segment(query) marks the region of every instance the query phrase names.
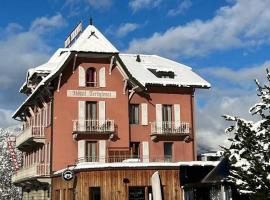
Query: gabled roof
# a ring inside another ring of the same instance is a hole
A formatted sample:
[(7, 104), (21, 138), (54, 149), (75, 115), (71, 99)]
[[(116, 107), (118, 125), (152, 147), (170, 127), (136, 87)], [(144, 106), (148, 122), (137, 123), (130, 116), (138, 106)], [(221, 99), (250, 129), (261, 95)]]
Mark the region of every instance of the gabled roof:
[[(193, 72), (191, 68), (187, 66), (177, 62), (155, 55), (147, 55), (139, 54), (139, 61), (137, 61), (137, 54), (119, 54), (119, 56), (126, 68), (132, 76), (135, 79), (139, 82), (144, 86), (149, 85), (164, 85), (162, 86), (170, 85), (174, 85), (180, 87), (196, 87), (209, 88), (211, 85), (197, 74)], [(175, 76), (172, 78), (158, 77), (150, 70), (158, 72), (172, 72)]]
[(45, 77), (38, 85), (32, 93), (32, 94), (28, 96), (28, 97), (14, 113), (12, 117), (15, 118), (19, 115), (19, 113), (23, 110), (26, 105), (27, 107), (27, 103), (32, 100), (34, 96), (41, 88), (42, 87), (51, 81), (51, 80), (60, 70), (60, 69), (68, 59), (70, 57), (71, 53), (72, 52), (66, 51), (61, 51), (61, 52), (54, 60), (54, 67), (51, 71), (50, 74)]
[[(114, 47), (96, 27), (92, 25), (89, 25), (69, 48), (59, 48), (54, 54), (46, 63), (28, 71), (27, 82), (34, 73), (44, 73), (46, 77), (41, 81), (32, 93), (28, 97), (21, 106), (17, 109), (13, 115), (15, 119), (23, 110), (41, 87), (47, 84), (61, 73), (65, 65), (71, 58), (73, 56), (78, 53), (103, 54), (107, 56), (116, 55), (121, 64), (125, 72), (131, 79), (136, 80), (138, 85), (146, 86), (150, 84), (155, 85), (174, 85), (180, 87), (196, 87), (209, 88), (210, 84), (192, 71), (190, 67), (184, 65), (162, 57), (154, 55), (140, 55), (141, 62), (136, 61), (137, 55), (133, 54), (119, 54), (118, 50)], [(154, 75), (149, 69), (153, 69), (157, 71), (162, 71), (173, 72), (175, 76), (173, 79), (169, 78), (160, 78)], [(21, 88), (22, 89), (27, 87), (26, 81)]]
[(35, 74), (42, 74), (46, 75), (50, 74), (51, 71), (56, 67), (63, 57), (61, 57), (61, 55), (64, 51), (65, 52), (70, 50), (66, 48), (59, 48), (47, 62), (34, 68), (32, 68), (28, 69), (27, 73), (26, 80), (23, 84), (20, 89), (20, 92), (26, 88), (27, 84)]
[(89, 25), (82, 33), (79, 37), (70, 48), (70, 51), (85, 52), (105, 53), (119, 53), (119, 52), (105, 37), (95, 26), (91, 25)]

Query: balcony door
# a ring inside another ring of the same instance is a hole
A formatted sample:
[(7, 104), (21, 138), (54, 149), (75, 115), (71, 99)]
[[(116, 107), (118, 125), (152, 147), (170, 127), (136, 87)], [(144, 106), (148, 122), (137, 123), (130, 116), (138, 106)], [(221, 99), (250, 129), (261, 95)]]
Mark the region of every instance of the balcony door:
[(97, 121), (97, 102), (86, 102), (86, 113), (85, 111), (86, 129), (88, 131), (94, 131), (94, 129), (98, 126)]
[(85, 153), (86, 161), (89, 162), (96, 162), (98, 161), (97, 154), (98, 156), (97, 149), (97, 142), (95, 141), (86, 141)]
[(163, 105), (162, 108), (162, 120), (163, 126), (162, 124), (164, 130), (172, 128), (172, 105)]

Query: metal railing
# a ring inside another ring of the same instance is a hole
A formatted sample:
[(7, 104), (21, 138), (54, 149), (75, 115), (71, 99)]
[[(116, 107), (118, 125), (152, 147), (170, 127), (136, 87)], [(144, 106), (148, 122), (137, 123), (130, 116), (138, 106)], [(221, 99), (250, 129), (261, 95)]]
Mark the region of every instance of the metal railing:
[(114, 132), (115, 128), (114, 120), (73, 120), (73, 131), (76, 132), (98, 132), (102, 133)]
[(14, 183), (22, 181), (28, 179), (36, 177), (48, 177), (50, 174), (50, 166), (49, 164), (41, 163), (36, 163), (28, 167), (23, 167), (17, 171), (15, 173), (12, 177), (12, 182)]
[(31, 138), (42, 139), (45, 137), (44, 132), (44, 126), (32, 126), (25, 128), (16, 138), (16, 147), (17, 147), (26, 141)]
[(189, 134), (190, 132), (190, 128), (189, 123), (185, 122), (175, 122), (167, 121), (164, 121), (160, 122), (152, 122), (151, 125), (151, 134), (184, 134)]
[(108, 163), (134, 163), (151, 162), (174, 162), (173, 157), (168, 155), (166, 156), (158, 156), (152, 157), (154, 156), (148, 157), (139, 156), (129, 155), (123, 155), (119, 156), (109, 156), (105, 157), (95, 156), (82, 157), (80, 158), (76, 161), (77, 163), (88, 162)]

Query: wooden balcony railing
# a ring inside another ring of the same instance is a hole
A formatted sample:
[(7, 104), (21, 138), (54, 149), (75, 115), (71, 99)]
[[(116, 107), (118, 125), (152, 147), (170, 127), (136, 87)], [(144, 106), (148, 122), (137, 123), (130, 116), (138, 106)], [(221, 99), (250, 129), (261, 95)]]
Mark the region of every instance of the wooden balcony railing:
[(190, 128), (189, 123), (185, 122), (175, 122), (167, 121), (163, 121), (161, 122), (152, 122), (151, 125), (151, 135), (158, 134), (175, 134), (186, 135), (190, 133)]
[(15, 183), (21, 182), (27, 180), (27, 179), (40, 178), (45, 177), (49, 177), (50, 173), (50, 166), (49, 164), (41, 163), (36, 163), (29, 167), (23, 168), (22, 168), (15, 172), (15, 173), (12, 177), (12, 182)]
[(112, 133), (115, 131), (115, 127), (114, 120), (73, 120), (73, 132), (80, 132), (105, 133)]
[(25, 143), (26, 143), (30, 140), (36, 142), (42, 142), (42, 138), (43, 139), (45, 138), (44, 133), (44, 126), (32, 126), (25, 128), (16, 138), (16, 146), (17, 148), (21, 146)]

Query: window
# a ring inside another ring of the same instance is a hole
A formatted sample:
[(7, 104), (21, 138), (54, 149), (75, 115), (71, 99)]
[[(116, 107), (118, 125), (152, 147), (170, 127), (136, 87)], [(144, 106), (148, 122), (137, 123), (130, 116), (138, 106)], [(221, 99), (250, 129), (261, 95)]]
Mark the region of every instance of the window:
[(139, 104), (131, 104), (130, 107), (129, 115), (130, 113), (129, 120), (130, 124), (139, 124)]
[(129, 187), (129, 198), (127, 199), (132, 200), (145, 200), (145, 187)]
[(164, 158), (165, 162), (171, 162), (172, 160), (172, 147), (173, 143), (164, 143)]
[(172, 71), (174, 70), (164, 69), (154, 69), (148, 68), (148, 70), (154, 74), (157, 78), (167, 78), (174, 79), (175, 75), (176, 74)]
[(86, 102), (86, 109), (85, 107), (86, 111), (85, 113), (86, 127), (86, 131), (89, 131), (96, 130), (96, 128), (98, 125), (98, 123), (96, 119), (97, 119), (97, 102)]
[(97, 118), (97, 102), (86, 102), (86, 120), (96, 120)]
[(86, 86), (89, 87), (96, 87), (97, 85), (96, 72), (95, 68), (90, 67), (90, 68), (87, 69), (86, 74)]
[(86, 148), (85, 152), (86, 162), (96, 162), (98, 160), (97, 155), (97, 142), (93, 141), (86, 141), (86, 145), (85, 148)]
[(138, 142), (131, 142), (130, 144), (131, 150), (131, 154), (132, 158), (140, 158), (140, 143)]
[(101, 200), (101, 194), (100, 187), (90, 187), (89, 190), (89, 200)]
[(162, 121), (171, 122), (172, 120), (172, 105), (163, 105), (162, 108)]

